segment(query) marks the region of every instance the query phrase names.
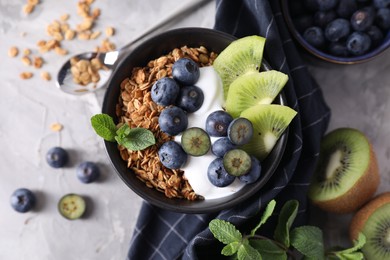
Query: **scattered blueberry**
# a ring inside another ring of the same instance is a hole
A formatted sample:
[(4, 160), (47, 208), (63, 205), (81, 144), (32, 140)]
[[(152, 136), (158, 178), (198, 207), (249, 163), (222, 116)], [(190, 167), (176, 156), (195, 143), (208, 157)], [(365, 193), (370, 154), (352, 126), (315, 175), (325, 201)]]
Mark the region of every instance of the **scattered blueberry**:
[(345, 43), (335, 42), (331, 42), (329, 46), (329, 53), (331, 53), (333, 55), (341, 57), (347, 57), (349, 54), (348, 50)]
[(370, 7), (365, 7), (363, 8), (358, 10), (352, 14), (350, 21), (352, 28), (356, 31), (363, 31), (367, 30), (371, 25), (372, 27), (375, 17), (375, 12), (374, 8)]
[(186, 163), (187, 159), (187, 155), (182, 148), (180, 144), (179, 144), (174, 141), (169, 141), (167, 142), (166, 142), (159, 148), (158, 153), (159, 158), (162, 164), (166, 167), (172, 169), (178, 169), (180, 168)]
[(228, 137), (222, 137), (218, 139), (212, 144), (212, 146), (211, 150), (214, 155), (218, 157), (222, 157), (226, 154), (225, 153), (233, 149), (237, 148), (237, 146), (232, 143), (229, 139)]
[(206, 119), (206, 124), (205, 128), (207, 133), (211, 136), (218, 137), (227, 136), (227, 131), (229, 124), (233, 121), (233, 117), (229, 114), (226, 112), (222, 110), (217, 110), (219, 111), (215, 111), (208, 115)]
[(339, 5), (337, 7), (336, 11), (337, 15), (341, 18), (349, 19), (351, 16), (358, 8), (357, 4), (355, 0), (341, 0), (340, 2), (339, 0)]
[(60, 147), (53, 147), (47, 152), (46, 156), (46, 160), (49, 165), (54, 168), (60, 168), (64, 166), (68, 161), (68, 152), (64, 149)]
[(311, 45), (315, 47), (322, 47), (323, 44), (324, 46), (325, 40), (323, 31), (320, 27), (316, 26), (314, 26), (306, 29), (303, 34), (303, 38)]
[(229, 185), (235, 180), (235, 176), (229, 175), (224, 168), (223, 163), (223, 159), (221, 158), (215, 158), (210, 164), (208, 168), (207, 175), (209, 180), (214, 186), (221, 187), (225, 187)]
[(180, 58), (173, 64), (172, 69), (172, 74), (173, 78), (183, 85), (194, 85), (197, 81), (199, 78), (200, 74), (199, 67), (192, 59), (184, 58)]
[(180, 92), (177, 99), (177, 106), (178, 106), (183, 109), (189, 113), (195, 112), (196, 111), (202, 106), (204, 99), (204, 95), (202, 89), (196, 86), (185, 86), (180, 89)]
[(176, 135), (180, 133), (186, 129), (188, 125), (188, 119), (186, 114), (183, 109), (180, 108), (175, 106), (171, 106), (173, 107), (168, 107), (166, 108), (161, 112), (158, 120), (161, 131), (162, 131), (170, 135)]
[(259, 161), (256, 157), (252, 156), (251, 157), (251, 169), (247, 174), (239, 176), (239, 180), (247, 184), (253, 183), (258, 180), (261, 174), (261, 165)]
[(89, 183), (93, 182), (98, 179), (100, 175), (100, 171), (98, 167), (95, 163), (87, 161), (85, 162), (83, 162), (77, 166), (76, 171), (77, 177), (81, 182), (85, 183)]
[(334, 10), (330, 10), (328, 11), (319, 11), (314, 14), (314, 24), (322, 28), (323, 28), (330, 22), (334, 20), (337, 16), (336, 12)]
[(378, 27), (374, 25), (369, 28), (366, 33), (368, 34), (370, 38), (372, 43), (372, 47), (378, 46), (382, 41), (384, 37), (383, 33), (382, 32)]
[(388, 8), (381, 8), (379, 9), (378, 10), (375, 19), (377, 25), (384, 30), (386, 30), (390, 29), (390, 9)]
[(347, 42), (347, 48), (350, 53), (354, 55), (361, 55), (363, 54), (369, 49), (371, 44), (371, 40), (369, 36), (365, 33), (361, 32), (354, 32), (348, 37)]
[(331, 22), (327, 25), (325, 31), (325, 38), (332, 42), (335, 42), (346, 36), (350, 33), (350, 24), (348, 20), (341, 18), (337, 18)]
[(25, 188), (19, 188), (12, 193), (10, 200), (11, 205), (16, 212), (24, 213), (29, 211), (35, 206), (36, 202), (36, 198), (33, 192)]
[(174, 79), (166, 77), (164, 77), (155, 82), (152, 87), (151, 92), (151, 97), (154, 102), (160, 105), (165, 106), (173, 105), (175, 102), (180, 90), (180, 87)]

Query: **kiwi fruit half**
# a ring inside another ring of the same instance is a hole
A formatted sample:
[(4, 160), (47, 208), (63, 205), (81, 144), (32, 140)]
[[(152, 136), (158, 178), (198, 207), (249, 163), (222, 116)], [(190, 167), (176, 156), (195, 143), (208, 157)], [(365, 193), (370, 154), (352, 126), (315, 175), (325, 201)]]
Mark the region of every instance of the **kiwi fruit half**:
[(223, 84), (224, 94), (224, 98), (226, 98), (230, 84), (238, 77), (249, 72), (255, 72), (260, 70), (265, 42), (265, 38), (257, 35), (253, 35), (251, 36), (247, 36), (234, 41), (227, 46), (217, 57), (214, 61), (213, 66), (216, 71), (221, 78)]
[(317, 164), (316, 169), (309, 187), (308, 196), (313, 204), (326, 211), (337, 213), (349, 213), (355, 211), (371, 198), (375, 192), (379, 184), (379, 178), (377, 160), (371, 144), (365, 135), (357, 129), (349, 128), (338, 128), (327, 134), (321, 142), (319, 158)]
[(247, 73), (239, 77), (231, 83), (228, 92), (225, 105), (226, 111), (234, 118), (238, 118), (241, 112), (250, 107), (259, 104), (271, 104), (275, 98), (280, 92), (287, 82), (288, 78), (287, 74), (273, 70), (260, 72), (253, 72)]
[(253, 106), (243, 111), (240, 116), (246, 118), (252, 122), (253, 128), (253, 134), (251, 140), (246, 144), (241, 148), (261, 161), (263, 161), (271, 151), (279, 138), (284, 132), (297, 113), (296, 111), (287, 106), (272, 104), (258, 104), (260, 105)]
[(355, 240), (361, 231), (366, 237), (366, 242), (362, 249), (363, 254), (367, 260), (390, 259), (390, 192), (386, 192), (375, 197), (366, 204), (353, 216), (350, 227), (350, 236), (351, 240)]

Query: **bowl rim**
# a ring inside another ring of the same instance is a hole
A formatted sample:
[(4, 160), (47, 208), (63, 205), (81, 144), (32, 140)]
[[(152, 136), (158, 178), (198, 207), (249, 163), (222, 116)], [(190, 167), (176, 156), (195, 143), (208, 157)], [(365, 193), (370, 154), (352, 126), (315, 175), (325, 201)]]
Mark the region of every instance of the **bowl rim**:
[[(309, 53), (314, 56), (320, 59), (331, 63), (347, 65), (354, 64), (358, 64), (370, 61), (375, 58), (380, 54), (388, 49), (390, 45), (390, 40), (385, 41), (374, 49), (364, 54), (359, 56), (345, 57), (341, 57), (329, 54), (322, 51), (312, 46), (305, 41), (301, 35), (295, 28), (294, 24), (291, 18), (289, 11), (289, 0), (281, 0), (281, 5), (282, 13), (288, 28), (293, 37), (300, 45), (304, 49)], [(386, 38), (390, 38), (390, 30), (385, 37)]]
[[(117, 145), (111, 142), (104, 141), (105, 150), (112, 166), (122, 181), (134, 192), (144, 200), (154, 205), (164, 209), (176, 212), (193, 214), (210, 213), (233, 207), (244, 201), (260, 190), (274, 174), (283, 156), (287, 143), (289, 130), (288, 127), (277, 142), (273, 149), (278, 151), (276, 158), (272, 158), (272, 162), (266, 158), (267, 164), (269, 167), (267, 173), (262, 173), (262, 178), (253, 184), (249, 184), (234, 194), (217, 199), (201, 200), (190, 201), (185, 199), (167, 198), (165, 194), (152, 188), (147, 188), (146, 184), (137, 179), (138, 182), (142, 184), (142, 189), (140, 186), (129, 181), (130, 175), (134, 175), (127, 166), (125, 172), (120, 171), (120, 167), (118, 167), (118, 163), (125, 164), (127, 163), (119, 156)], [(208, 34), (212, 34), (219, 39), (221, 37), (225, 40), (233, 41), (237, 38), (229, 34), (212, 29), (197, 27), (188, 27), (170, 30), (159, 34), (141, 43), (132, 51), (127, 54), (118, 65), (112, 74), (103, 100), (102, 113), (106, 113), (110, 110), (109, 103), (110, 94), (116, 86), (112, 84), (114, 81), (116, 72), (121, 69), (125, 62), (142, 49), (144, 45), (152, 44), (154, 42), (159, 42), (161, 38), (168, 37), (173, 37), (181, 34), (196, 33), (200, 35)], [(283, 91), (278, 95), (278, 102), (283, 105), (288, 105)], [(268, 63), (263, 58), (262, 65), (263, 69), (271, 69)], [(147, 194), (146, 189), (151, 190), (158, 195), (152, 196)], [(216, 201), (222, 201), (224, 202), (215, 204)], [(150, 59), (158, 58), (157, 56)], [(247, 192), (243, 193), (246, 189), (247, 188)], [(270, 155), (275, 152), (273, 150)], [(194, 203), (198, 204), (194, 207)], [(120, 161), (118, 162), (118, 156)]]

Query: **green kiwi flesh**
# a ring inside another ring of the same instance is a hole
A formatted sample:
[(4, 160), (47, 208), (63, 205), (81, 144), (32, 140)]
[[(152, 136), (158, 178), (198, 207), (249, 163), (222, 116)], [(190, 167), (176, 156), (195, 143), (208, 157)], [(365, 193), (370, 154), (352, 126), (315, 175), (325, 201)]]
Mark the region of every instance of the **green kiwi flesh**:
[(366, 243), (363, 247), (362, 250), (366, 259), (370, 260), (381, 259), (390, 259), (390, 203), (388, 203), (375, 210), (366, 222), (362, 231), (366, 238)]
[(223, 84), (224, 94), (224, 98), (226, 99), (229, 87), (232, 82), (238, 77), (249, 72), (259, 71), (261, 64), (263, 55), (263, 51), (265, 43), (265, 38), (255, 35), (247, 36), (234, 41), (225, 48), (217, 57), (214, 61), (213, 66), (221, 78)]
[(258, 104), (260, 105), (253, 106), (243, 111), (240, 116), (248, 119), (252, 122), (254, 131), (251, 140), (246, 144), (241, 148), (261, 161), (267, 157), (280, 137), (284, 132), (294, 117), (296, 116), (297, 112), (289, 107), (281, 105), (271, 104)]
[(321, 142), (320, 153), (318, 163), (311, 183), (309, 189), (308, 196), (313, 201), (327, 201), (338, 197), (346, 193), (352, 188), (369, 167), (370, 159), (370, 144), (364, 134), (357, 130), (349, 128), (339, 128), (326, 135)]
[(259, 104), (271, 104), (275, 98), (280, 92), (285, 85), (288, 79), (288, 75), (274, 70), (259, 72), (253, 72), (247, 73), (239, 77), (231, 83), (228, 92), (225, 105), (226, 110), (234, 119), (240, 116), (241, 112), (250, 107)]

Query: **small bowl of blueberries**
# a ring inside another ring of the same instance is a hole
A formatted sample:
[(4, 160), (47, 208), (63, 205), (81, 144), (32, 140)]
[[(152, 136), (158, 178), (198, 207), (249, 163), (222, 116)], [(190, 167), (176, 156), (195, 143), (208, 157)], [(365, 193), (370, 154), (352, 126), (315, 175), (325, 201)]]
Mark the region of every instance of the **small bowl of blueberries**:
[(355, 64), (368, 61), (376, 57), (384, 51), (390, 46), (390, 0), (282, 0), (282, 9), (284, 17), (291, 33), (300, 46), (308, 52), (319, 59), (338, 64)]

